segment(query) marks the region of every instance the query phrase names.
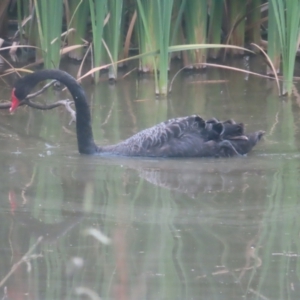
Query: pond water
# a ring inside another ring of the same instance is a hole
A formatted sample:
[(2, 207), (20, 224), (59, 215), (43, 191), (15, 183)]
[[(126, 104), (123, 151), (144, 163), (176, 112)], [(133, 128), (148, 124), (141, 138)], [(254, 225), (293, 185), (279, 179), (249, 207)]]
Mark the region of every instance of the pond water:
[[(0, 111), (1, 216), (0, 277), (1, 299), (228, 299), (300, 299), (300, 246), (299, 189), (300, 169), (299, 136), (299, 98), (295, 97), (289, 100), (279, 97), (274, 82), (260, 78), (222, 70), (210, 69), (202, 74), (181, 74), (175, 80), (172, 93), (167, 99), (155, 100), (152, 78), (148, 77), (139, 78), (133, 73), (113, 86), (103, 82), (94, 87), (87, 81), (83, 84), (91, 101), (94, 135), (98, 144), (115, 143), (143, 129), (173, 117), (198, 114), (205, 118), (216, 117), (223, 120), (231, 118), (245, 123), (247, 131), (266, 130), (266, 136), (247, 157), (227, 159), (151, 159), (83, 156), (78, 154), (74, 124), (69, 125), (70, 116), (64, 107), (44, 112), (21, 106), (13, 116), (6, 111)], [(248, 67), (253, 71), (263, 72), (263, 65), (255, 60), (240, 59), (230, 65)], [(68, 97), (66, 92), (48, 93), (43, 96), (52, 101)], [(2, 86), (2, 97), (9, 100), (10, 88)], [(72, 73), (74, 66), (66, 65), (65, 69)], [(295, 95), (300, 86), (296, 82)]]

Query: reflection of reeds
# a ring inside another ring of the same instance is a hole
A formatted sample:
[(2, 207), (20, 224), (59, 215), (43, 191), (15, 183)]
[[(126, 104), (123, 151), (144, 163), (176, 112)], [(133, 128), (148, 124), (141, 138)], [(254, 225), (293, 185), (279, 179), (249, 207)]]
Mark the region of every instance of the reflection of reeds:
[[(271, 193), (266, 190), (265, 168), (260, 166), (263, 159), (252, 165), (251, 160), (235, 163), (219, 160), (209, 162), (179, 161), (131, 160), (119, 158), (87, 158), (75, 155), (56, 160), (50, 157), (38, 158), (36, 163), (37, 175), (28, 190), (28, 204), (29, 216), (34, 215), (47, 222), (36, 222), (42, 226), (46, 234), (59, 219), (80, 211), (85, 211), (85, 218), (65, 234), (60, 235), (50, 243), (44, 240), (35, 252), (43, 254), (42, 258), (31, 260), (31, 272), (22, 272), (16, 279), (21, 278), (28, 283), (25, 287), (37, 297), (45, 299), (61, 299), (63, 295), (69, 295), (66, 299), (74, 299), (74, 293), (98, 295), (103, 299), (115, 298), (117, 292), (131, 299), (157, 299), (157, 295), (161, 295), (161, 299), (191, 299), (203, 294), (205, 299), (218, 298), (219, 294), (234, 294), (236, 299), (241, 299), (249, 292), (272, 299), (274, 294), (285, 294), (293, 278), (286, 276), (284, 271), (297, 270), (290, 257), (282, 255), (275, 258), (285, 268), (275, 272), (272, 266), (274, 259), (272, 253), (289, 252), (289, 243), (297, 240), (299, 232), (296, 209), (292, 213), (294, 217), (285, 224), (277, 222), (282, 214), (282, 205), (286, 202), (294, 204), (289, 198), (297, 189), (297, 185), (290, 189), (299, 176), (295, 176), (296, 166), (283, 165), (282, 171), (291, 170), (294, 181), (280, 172), (270, 185)], [(31, 230), (16, 218), (10, 233), (12, 253), (3, 252), (2, 264), (12, 256), (17, 263), (35, 241)], [(35, 195), (30, 195), (44, 183), (44, 178), (40, 179), (42, 173), (48, 182), (42, 194), (34, 201)], [(51, 206), (50, 195), (54, 196), (53, 189), (57, 189), (57, 201)], [(31, 161), (23, 160), (23, 172), (31, 165)], [(104, 246), (99, 240), (108, 241), (106, 235), (113, 242)], [(12, 175), (24, 182), (18, 171)], [(24, 285), (14, 284), (14, 290), (21, 289)], [(273, 288), (269, 288), (274, 279), (278, 280)], [(294, 243), (293, 253), (299, 253)], [(252, 270), (254, 275), (253, 281), (249, 280)], [(6, 264), (6, 273), (12, 268)], [(268, 210), (264, 211), (264, 200)], [(41, 197), (48, 197), (46, 202)], [(274, 249), (274, 241), (278, 247)]]
[[(298, 167), (295, 163), (294, 159), (285, 159), (276, 164), (276, 171), (268, 184), (267, 197), (265, 201), (266, 205), (260, 227), (259, 238), (255, 246), (262, 260), (262, 264), (259, 270), (254, 268), (249, 281), (249, 291), (253, 293), (254, 286), (257, 294), (264, 295), (267, 299), (271, 299), (281, 294), (281, 299), (289, 299), (288, 295), (291, 293), (291, 287), (295, 282), (295, 276), (286, 276), (286, 274), (299, 273), (296, 262), (292, 261), (294, 254), (298, 254), (300, 248), (299, 237), (300, 225), (297, 208), (299, 200), (299, 180), (300, 176)], [(268, 115), (273, 117), (276, 120), (270, 130), (270, 134), (277, 132), (280, 141), (285, 145), (289, 145), (289, 151), (297, 151), (296, 140), (295, 138), (296, 134), (294, 123), (294, 118), (292, 108), (292, 104), (289, 100), (283, 109), (278, 111), (270, 100)], [(270, 284), (277, 288), (275, 290), (269, 289)], [(257, 283), (257, 275), (259, 271), (259, 280)], [(278, 118), (281, 120), (279, 123)]]
[(43, 239), (43, 237), (39, 237), (35, 242), (30, 248), (24, 256), (17, 262), (13, 265), (11, 269), (1, 281), (0, 283), (0, 287), (2, 287), (5, 283), (17, 270), (22, 264), (27, 264), (28, 269), (30, 269), (30, 261), (35, 260), (43, 256), (40, 254), (32, 254), (32, 253), (42, 241)]

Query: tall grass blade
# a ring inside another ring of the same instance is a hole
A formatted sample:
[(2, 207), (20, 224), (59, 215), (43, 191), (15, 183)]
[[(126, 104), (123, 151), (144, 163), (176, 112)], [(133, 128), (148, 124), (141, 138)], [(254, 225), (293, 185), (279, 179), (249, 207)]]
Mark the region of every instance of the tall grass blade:
[[(206, 44), (207, 22), (207, 0), (200, 0), (198, 1), (187, 1), (185, 6), (184, 17), (185, 22), (184, 31), (186, 42), (188, 44)], [(189, 66), (196, 69), (204, 67), (201, 63), (206, 62), (206, 49), (194, 49), (196, 50), (186, 52), (187, 55), (184, 55), (184, 66)]]
[[(104, 29), (104, 36), (106, 43), (111, 55), (113, 62), (119, 61), (118, 60), (121, 49), (120, 48), (121, 42), (121, 38), (123, 38), (123, 31), (122, 33), (123, 25), (123, 0), (110, 0), (107, 2), (108, 6), (108, 10), (110, 17)], [(115, 64), (109, 68), (109, 79), (115, 80), (117, 77), (117, 65)]]
[(253, 43), (252, 44), (252, 45), (258, 48), (265, 57), (267, 60), (269, 64), (269, 68), (273, 71), (272, 72), (274, 75), (277, 85), (279, 94), (280, 94), (280, 89), (279, 80), (275, 67), (272, 62), (270, 58), (264, 50), (259, 46)]
[[(82, 44), (82, 40), (84, 39), (86, 33), (88, 21), (89, 5), (88, 1), (84, 0), (70, 0), (67, 2), (69, 10), (66, 9), (66, 13), (68, 28), (74, 28), (75, 30), (71, 32), (68, 36), (68, 46)], [(82, 60), (84, 53), (84, 48), (79, 48), (74, 50), (69, 53), (69, 57), (70, 57), (76, 60)]]
[[(89, 0), (90, 8), (90, 12), (92, 28), (93, 44), (93, 67), (97, 67), (101, 65), (101, 63), (103, 48), (102, 42), (103, 34), (104, 22), (107, 11), (107, 0), (96, 0), (98, 1)], [(96, 83), (99, 79), (99, 72), (97, 72), (96, 71), (94, 79)]]
[(34, 0), (36, 16), (36, 18), (38, 25), (38, 30), (39, 34), (38, 36), (39, 42), (43, 51), (42, 53), (44, 64), (46, 68), (58, 68), (60, 59), (60, 55), (61, 41), (60, 37), (62, 30), (63, 4), (61, 0), (55, 0), (51, 1), (43, 0)]
[[(144, 71), (154, 70), (155, 82), (155, 90), (157, 94), (167, 95), (168, 77), (169, 55), (168, 50), (170, 39), (170, 28), (173, 5), (173, 0), (160, 1), (158, 0), (153, 1), (137, 0), (138, 8), (139, 39), (141, 48), (140, 50), (144, 50), (150, 48), (150, 52), (158, 48), (159, 54), (154, 61), (152, 59), (153, 65), (149, 66), (151, 67), (143, 65), (144, 61), (142, 63), (141, 69)], [(156, 67), (159, 72), (159, 79), (157, 76)]]
[[(230, 45), (233, 45), (242, 47), (244, 46), (245, 36), (245, 16), (244, 18), (246, 11), (247, 1), (233, 0), (232, 0), (228, 2), (229, 18), (230, 29), (228, 39), (227, 39)], [(231, 53), (236, 55), (239, 54), (243, 54), (243, 51), (233, 49), (232, 48)]]
[(159, 74), (158, 84), (156, 87), (156, 93), (162, 95), (166, 95), (168, 90), (168, 80), (169, 58), (170, 29), (173, 5), (173, 0), (169, 0), (161, 1), (157, 0), (153, 2), (157, 18), (157, 20), (155, 23), (155, 35), (157, 38), (159, 53), (159, 62), (158, 66)]
[[(176, 45), (183, 44), (184, 42), (183, 34), (181, 25), (184, 11), (187, 0), (175, 0), (173, 6), (173, 12), (171, 22), (171, 38), (170, 45)], [(180, 58), (181, 54), (182, 53), (175, 53), (177, 52), (173, 53), (171, 57), (175, 57)]]
[[(156, 20), (156, 15), (154, 9), (153, 0), (152, 2), (145, 0), (137, 0), (137, 28), (136, 32), (139, 45), (139, 53), (145, 53), (150, 52), (158, 48), (157, 42), (155, 38), (154, 28), (154, 24)], [(148, 57), (144, 56), (146, 57), (141, 57), (139, 64), (139, 71), (144, 72), (152, 72), (156, 70), (156, 66), (155, 61), (153, 57)]]
[[(274, 3), (272, 1), (269, 6), (268, 23), (268, 55), (270, 58), (275, 68), (277, 74), (278, 72), (279, 74), (280, 66), (281, 52), (281, 48), (279, 38), (278, 24), (279, 20), (276, 20)], [(273, 74), (273, 70), (271, 70), (268, 66), (267, 70), (267, 74)]]
[(295, 59), (297, 51), (299, 45), (300, 27), (300, 1), (286, 0), (272, 0), (270, 3), (270, 7), (274, 16), (276, 22), (277, 28), (281, 49), (283, 74), (285, 81), (283, 88), (283, 95), (286, 91), (289, 96), (292, 92), (293, 76), (295, 64)]
[[(221, 42), (222, 30), (223, 8), (223, 1), (221, 0), (211, 0), (211, 2), (209, 8), (209, 14), (210, 16), (209, 21), (208, 38), (208, 42), (212, 44), (220, 44)], [(215, 59), (219, 56), (220, 50), (221, 49), (210, 49), (209, 52), (209, 56)]]
[(253, 43), (258, 44), (260, 44), (261, 40), (261, 28), (260, 30), (261, 24), (261, 10), (260, 12), (261, 6), (261, 0), (252, 0), (249, 4), (248, 10), (249, 12), (247, 15), (247, 29), (249, 26), (249, 29), (247, 33), (248, 40)]

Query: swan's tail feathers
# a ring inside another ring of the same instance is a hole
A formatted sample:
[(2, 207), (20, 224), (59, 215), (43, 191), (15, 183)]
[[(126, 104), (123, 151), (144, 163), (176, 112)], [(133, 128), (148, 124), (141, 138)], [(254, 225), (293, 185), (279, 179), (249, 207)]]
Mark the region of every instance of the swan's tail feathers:
[(240, 154), (229, 140), (224, 140), (219, 143), (220, 149), (220, 156), (223, 157), (244, 156), (241, 153)]
[(261, 130), (259, 131), (257, 131), (257, 141), (259, 141), (265, 133), (265, 131)]
[(220, 157), (224, 157), (243, 156), (249, 153), (262, 137), (265, 133), (266, 132), (261, 130), (256, 132), (255, 132), (245, 135), (243, 135), (231, 137), (225, 140), (223, 140), (219, 143), (220, 151)]

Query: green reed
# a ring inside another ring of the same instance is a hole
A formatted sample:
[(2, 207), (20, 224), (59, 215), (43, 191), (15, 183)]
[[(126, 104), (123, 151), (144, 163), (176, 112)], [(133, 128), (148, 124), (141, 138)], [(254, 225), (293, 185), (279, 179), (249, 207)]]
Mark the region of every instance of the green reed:
[[(154, 11), (153, 2), (145, 0), (137, 0), (137, 21), (135, 33), (136, 33), (138, 42), (139, 50), (140, 53), (145, 53), (156, 50), (158, 48), (157, 41), (155, 36), (155, 32), (154, 25), (156, 16)], [(140, 58), (139, 67), (139, 71), (146, 72), (153, 72), (156, 68), (155, 59), (149, 56), (145, 56)]]
[(173, 0), (166, 0), (162, 2), (157, 0), (154, 3), (157, 19), (155, 23), (155, 32), (157, 39), (158, 43), (159, 55), (159, 60), (158, 67), (159, 75), (158, 84), (156, 84), (156, 93), (166, 95), (168, 91), (168, 78), (169, 60), (169, 56), (168, 49), (170, 37), (170, 30), (171, 20), (172, 14)]
[[(221, 42), (222, 28), (223, 6), (223, 0), (212, 0), (209, 9), (209, 16), (210, 14), (209, 23), (208, 38), (208, 42), (212, 44), (220, 44)], [(209, 56), (213, 58), (217, 58), (219, 56), (220, 50), (221, 49), (210, 49), (209, 52)]]
[[(87, 28), (89, 13), (89, 5), (88, 1), (82, 0), (70, 0), (67, 2), (65, 2), (66, 10), (66, 16), (68, 29), (72, 31), (68, 34), (68, 46), (82, 44), (85, 37)], [(83, 47), (72, 50), (69, 54), (69, 58), (70, 57), (77, 60), (82, 60), (85, 51)]]
[(295, 65), (295, 59), (297, 51), (300, 41), (299, 37), (300, 31), (300, 2), (291, 0), (272, 0), (269, 4), (270, 10), (269, 15), (274, 17), (276, 25), (272, 28), (268, 29), (277, 31), (279, 39), (281, 51), (283, 75), (285, 80), (283, 88), (283, 94), (288, 93), (286, 94), (291, 95), (293, 83), (293, 77)]
[[(227, 29), (227, 41), (230, 45), (234, 45), (242, 47), (244, 46), (245, 36), (245, 18), (247, 2), (245, 1), (236, 0), (232, 0), (228, 2), (228, 5), (227, 10), (228, 8), (227, 22), (225, 22), (229, 24), (229, 26)], [(229, 51), (233, 54), (242, 54), (245, 52), (238, 50), (233, 49)]]
[[(174, 45), (182, 44), (184, 43), (184, 39), (182, 30), (182, 26), (181, 26), (183, 15), (187, 0), (174, 0), (172, 17), (171, 22), (171, 28), (172, 28), (170, 44), (171, 46)], [(179, 52), (177, 53), (172, 53), (171, 57), (175, 57), (179, 58), (181, 57), (181, 53)]]
[[(211, 44), (218, 45), (222, 43), (238, 46), (242, 48), (231, 48), (230, 53), (235, 54), (243, 54), (245, 39), (259, 45), (261, 40), (260, 24), (268, 18), (268, 52), (275, 69), (279, 70), (281, 56), (282, 60), (283, 75), (285, 80), (284, 89), (291, 93), (296, 51), (298, 47), (300, 8), (300, 1), (286, 0), (273, 0), (262, 4), (261, 0), (244, 1), (236, 0), (201, 0), (197, 1), (177, 0), (154, 1), (144, 0), (97, 0), (70, 0), (66, 1), (58, 0), (49, 1), (43, 0), (18, 0), (16, 13), (18, 18), (19, 26), (24, 27), (23, 35), (30, 43), (42, 48), (36, 52), (36, 61), (45, 63), (45, 67), (49, 68), (58, 67), (61, 55), (66, 52), (64, 42), (68, 40), (68, 46), (80, 44), (85, 36), (92, 44), (92, 68), (110, 68), (109, 78), (117, 78), (117, 63), (124, 63), (119, 61), (124, 44), (128, 54), (130, 47), (137, 49), (139, 53), (140, 71), (153, 73), (156, 79), (155, 90), (157, 94), (167, 94), (170, 53), (184, 59), (182, 64), (196, 68), (205, 67), (207, 48), (211, 48), (208, 55), (216, 59), (220, 53), (220, 47), (213, 48)], [(81, 48), (71, 52), (70, 56), (77, 59), (82, 59), (85, 50)], [(65, 28), (73, 30), (61, 42), (62, 26), (62, 20), (66, 20)], [(261, 8), (269, 3), (269, 15), (263, 19), (261, 15)], [(7, 19), (3, 13), (7, 8), (7, 1), (2, 1), (0, 5), (0, 13)], [(98, 82), (100, 72), (96, 72), (95, 77)], [(24, 19), (30, 20), (24, 25)], [(105, 63), (112, 66), (101, 66)], [(123, 20), (131, 20), (128, 24)]]
[[(200, 0), (198, 1), (187, 1), (185, 6), (184, 17), (184, 29), (185, 39), (187, 44), (206, 44), (207, 20), (207, 0)], [(202, 63), (206, 62), (206, 49), (196, 49), (194, 50), (190, 50), (185, 52), (184, 59), (184, 66), (188, 66), (191, 68), (204, 68)]]
[[(110, 0), (106, 3), (108, 4), (109, 19), (104, 29), (104, 35), (105, 41), (110, 52), (112, 61), (114, 62), (118, 61), (119, 56), (120, 52), (120, 46), (123, 41), (121, 43), (121, 36), (123, 39), (123, 31), (122, 33), (123, 25), (123, 0)], [(114, 64), (109, 67), (109, 79), (117, 79), (117, 66), (118, 65)]]
[(45, 68), (58, 68), (60, 60), (61, 39), (63, 11), (63, 4), (61, 0), (55, 0), (51, 1), (43, 0), (34, 0), (35, 8), (35, 12), (37, 23), (39, 35), (37, 37), (39, 45), (41, 46), (43, 59)]
[[(152, 1), (149, 8), (147, 1), (137, 0), (138, 8), (138, 13), (140, 20), (140, 25), (143, 30), (146, 37), (145, 41), (148, 47), (149, 44), (151, 50), (157, 49), (159, 52), (159, 54), (154, 62), (155, 88), (156, 94), (167, 95), (168, 85), (169, 54), (168, 49), (170, 41), (170, 28), (173, 4), (173, 0), (167, 0), (162, 2), (158, 0)], [(140, 33), (139, 38), (144, 34)], [(159, 72), (159, 77), (157, 77), (157, 72)], [(149, 15), (149, 11), (151, 12)]]
[[(279, 38), (279, 33), (278, 31), (276, 18), (275, 16), (274, 5), (270, 5), (269, 7), (268, 22), (268, 54), (277, 73), (279, 73), (280, 67), (281, 54), (281, 50)], [(268, 66), (267, 74), (272, 74), (273, 72)]]
[(247, 34), (248, 40), (254, 43), (259, 45), (261, 41), (261, 34), (260, 30), (261, 24), (261, 0), (252, 0), (249, 4), (249, 9), (246, 10), (249, 11), (247, 15), (247, 25), (248, 29)]
[[(92, 31), (93, 41), (93, 66), (96, 67), (101, 65), (103, 47), (102, 43), (104, 23), (105, 17), (107, 13), (107, 0), (101, 0), (97, 1), (89, 0)], [(99, 79), (99, 72), (95, 72), (95, 81), (96, 83)]]

